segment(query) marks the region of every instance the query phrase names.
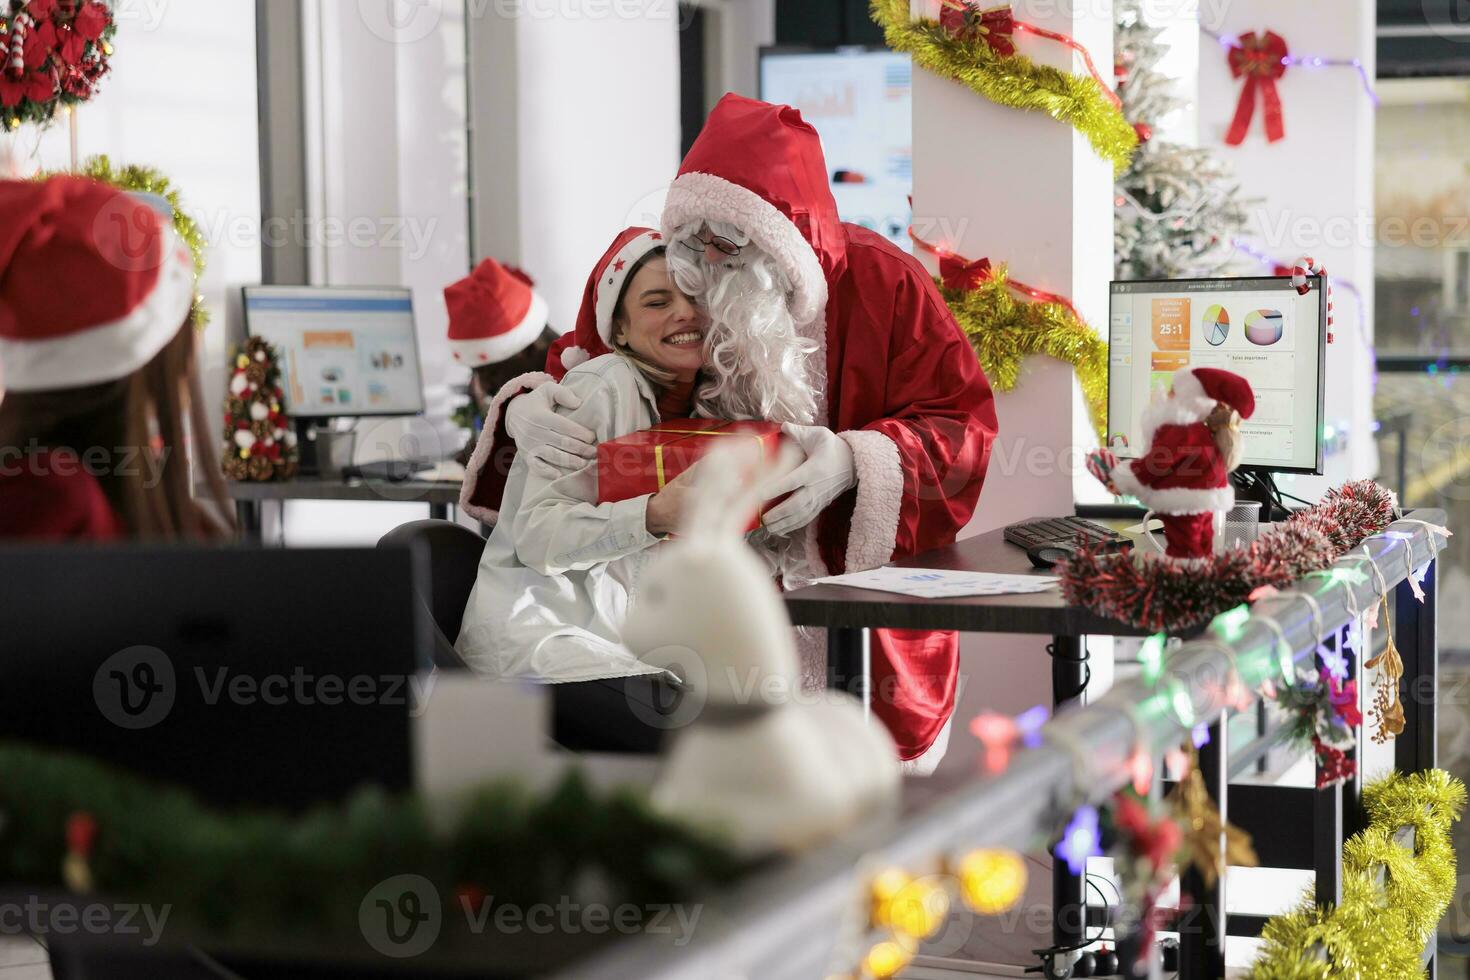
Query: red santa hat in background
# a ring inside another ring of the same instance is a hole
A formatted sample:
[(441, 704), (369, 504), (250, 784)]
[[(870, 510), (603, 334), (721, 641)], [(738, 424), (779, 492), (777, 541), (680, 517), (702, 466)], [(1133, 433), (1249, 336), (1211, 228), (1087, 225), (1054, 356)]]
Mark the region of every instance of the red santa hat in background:
[(449, 340), (455, 361), (473, 368), (499, 363), (517, 355), (540, 337), (547, 325), (548, 309), (546, 302), (535, 291), (532, 279), (516, 267), (501, 264), (492, 258), (480, 263), (468, 277), (446, 288), (444, 293), (449, 315)]
[(0, 181), (0, 306), (0, 360), (9, 392), (49, 391), (86, 386), (123, 378), (147, 364), (183, 328), (196, 292), (191, 255), (169, 225), (149, 204), (115, 188), (83, 178), (62, 175), (40, 182)]

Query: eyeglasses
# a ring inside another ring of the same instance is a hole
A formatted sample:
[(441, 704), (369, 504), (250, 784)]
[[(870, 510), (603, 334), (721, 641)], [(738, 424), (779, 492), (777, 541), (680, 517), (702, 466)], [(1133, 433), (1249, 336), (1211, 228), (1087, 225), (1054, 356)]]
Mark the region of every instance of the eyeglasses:
[(744, 247), (729, 239), (711, 234), (706, 239), (696, 236), (679, 242), (684, 247), (697, 254), (704, 254), (711, 246), (726, 256), (732, 257), (738, 256)]

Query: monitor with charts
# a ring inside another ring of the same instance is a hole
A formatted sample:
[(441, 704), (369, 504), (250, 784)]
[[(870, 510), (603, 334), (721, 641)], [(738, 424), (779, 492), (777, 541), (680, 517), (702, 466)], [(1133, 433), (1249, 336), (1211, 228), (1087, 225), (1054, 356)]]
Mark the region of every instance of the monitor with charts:
[(907, 233), (912, 220), (912, 67), (909, 55), (884, 48), (815, 48), (781, 47), (760, 50), (759, 89), (763, 101), (794, 106), (819, 134), (829, 171), (830, 186), (842, 220), (876, 231), (907, 252), (913, 249)]
[(1114, 282), (1111, 287), (1109, 337), (1108, 444), (1120, 459), (1134, 458), (1142, 449), (1142, 413), (1153, 402), (1168, 396), (1174, 371), (1209, 366), (1235, 372), (1250, 381), (1257, 397), (1253, 418), (1241, 424), (1245, 447), (1243, 466), (1278, 472), (1321, 474), (1323, 465), (1323, 397), (1327, 319), (1320, 277), (1308, 278), (1306, 293), (1298, 292), (1290, 277), (1245, 277), (1184, 280)]
[(411, 290), (404, 288), (349, 288), (253, 286), (244, 288), (244, 305), (247, 333), (269, 340), (278, 349), (287, 410), (294, 418), (305, 419), (351, 416), (400, 416), (421, 414), (425, 408)]

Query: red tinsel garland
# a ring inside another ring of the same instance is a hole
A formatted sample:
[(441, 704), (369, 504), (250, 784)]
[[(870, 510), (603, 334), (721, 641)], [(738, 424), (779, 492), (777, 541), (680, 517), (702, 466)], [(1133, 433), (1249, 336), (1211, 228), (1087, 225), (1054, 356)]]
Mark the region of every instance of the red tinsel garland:
[(1079, 539), (1077, 554), (1057, 569), (1066, 601), (1093, 612), (1150, 631), (1180, 632), (1202, 624), (1221, 612), (1245, 602), (1254, 589), (1266, 585), (1286, 588), (1310, 572), (1323, 570), (1368, 537), (1386, 530), (1395, 517), (1392, 493), (1370, 480), (1351, 482), (1328, 492), (1319, 504), (1299, 512), (1261, 536), (1252, 546), (1201, 559), (1178, 560), (1150, 554), (1137, 561), (1132, 552), (1111, 553)]

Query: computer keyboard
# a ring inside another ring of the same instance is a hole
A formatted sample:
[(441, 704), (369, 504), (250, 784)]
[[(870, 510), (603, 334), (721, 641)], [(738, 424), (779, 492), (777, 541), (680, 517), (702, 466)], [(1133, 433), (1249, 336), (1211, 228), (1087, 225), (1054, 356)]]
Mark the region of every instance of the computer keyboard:
[(430, 468), (442, 461), (437, 458), (424, 458), (422, 459), (398, 459), (370, 462), (345, 468), (343, 472), (343, 478), (385, 482), (407, 482), (414, 473)]
[(1115, 548), (1131, 543), (1127, 537), (1099, 524), (1078, 517), (1038, 518), (1005, 527), (1004, 540), (1028, 551), (1050, 544), (1074, 545), (1080, 534), (1089, 544), (1101, 544)]

